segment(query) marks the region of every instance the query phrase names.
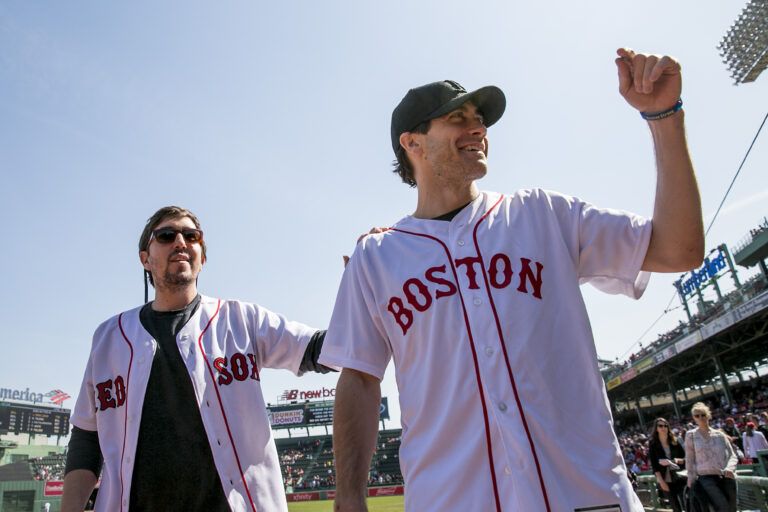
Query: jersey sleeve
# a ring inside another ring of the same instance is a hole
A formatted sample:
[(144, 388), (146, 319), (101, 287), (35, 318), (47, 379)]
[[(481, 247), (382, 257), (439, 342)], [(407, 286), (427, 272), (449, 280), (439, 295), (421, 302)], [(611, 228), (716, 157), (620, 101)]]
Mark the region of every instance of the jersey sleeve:
[(621, 210), (599, 208), (591, 204), (569, 196), (548, 192), (560, 221), (569, 224), (565, 229), (575, 234), (572, 243), (577, 247), (576, 264), (580, 284), (588, 283), (602, 291), (611, 294), (622, 294), (636, 299), (643, 295), (651, 274), (641, 269), (649, 245), (652, 227), (649, 219)]
[[(92, 375), (93, 363), (93, 342), (91, 348), (80, 390), (75, 406), (70, 418), (70, 423), (74, 426), (87, 431), (97, 431), (95, 388)], [(99, 331), (97, 329), (97, 334), (94, 335), (94, 343)]]
[(370, 236), (359, 243), (344, 272), (336, 300), (330, 323), (319, 362), (327, 366), (354, 369), (374, 376), (381, 380), (392, 355), (392, 351), (376, 303), (366, 258), (366, 244), (375, 245), (375, 238)]
[(262, 368), (285, 369), (290, 371), (297, 375), (301, 375), (300, 367), (308, 344), (317, 330), (299, 322), (288, 320), (283, 316), (257, 305), (251, 305), (253, 308), (254, 322), (252, 329), (256, 330), (252, 334), (255, 341)]

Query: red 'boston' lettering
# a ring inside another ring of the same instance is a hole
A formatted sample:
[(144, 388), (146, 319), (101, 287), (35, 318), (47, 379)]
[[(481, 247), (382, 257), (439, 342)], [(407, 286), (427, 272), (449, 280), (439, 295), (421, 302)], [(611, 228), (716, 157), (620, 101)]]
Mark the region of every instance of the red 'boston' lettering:
[(413, 322), (413, 314), (409, 309), (405, 307), (402, 300), (397, 297), (393, 297), (389, 300), (388, 311), (393, 315), (396, 322), (401, 328), (404, 336), (405, 335)]
[(447, 289), (441, 289), (439, 288), (435, 290), (435, 298), (436, 300), (441, 298), (453, 295), (457, 292), (456, 286), (451, 282), (435, 275), (439, 273), (443, 275), (446, 271), (446, 265), (440, 265), (442, 266), (431, 267), (425, 274), (425, 278), (430, 282), (439, 285), (447, 287)]
[(532, 295), (538, 299), (542, 298), (541, 294), (542, 276), (543, 265), (537, 261), (535, 262), (537, 269), (535, 277), (530, 266), (531, 260), (527, 258), (520, 258), (522, 267), (519, 273), (520, 283), (517, 290), (521, 292), (528, 293), (526, 282), (529, 281), (533, 287), (533, 291)]
[(97, 397), (99, 401), (101, 411), (104, 411), (109, 408), (116, 408), (117, 405), (115, 400), (112, 395), (112, 389), (113, 383), (112, 378), (103, 382), (96, 384), (97, 393)]
[[(389, 299), (387, 308), (405, 336), (414, 322), (414, 311), (421, 313), (426, 312), (436, 300), (457, 294), (459, 290), (458, 284), (444, 277), (446, 273), (446, 265), (428, 268), (423, 279), (413, 277), (406, 280), (402, 287), (405, 298), (410, 307), (406, 306), (402, 298), (394, 296)], [(491, 257), (487, 271), (489, 275), (489, 285), (496, 289), (505, 289), (511, 286), (515, 274), (510, 256), (502, 253), (497, 253)], [(516, 291), (541, 299), (542, 277), (543, 265), (539, 262), (535, 262), (535, 272), (532, 268), (532, 259), (520, 258), (519, 283)], [(456, 267), (464, 267), (468, 284), (467, 288), (475, 290), (480, 288), (477, 278), (476, 264), (480, 264), (480, 271), (484, 268), (480, 257), (466, 257), (455, 260)], [(436, 285), (431, 289), (425, 282)], [(529, 284), (533, 291), (529, 293)]]
[(480, 263), (481, 261), (479, 257), (468, 257), (464, 258), (455, 260), (456, 266), (458, 267), (466, 265), (466, 274), (469, 281), (469, 289), (479, 289), (476, 279), (476, 272), (474, 266), (476, 263)]
[[(490, 277), (490, 282), (492, 286), (498, 289), (506, 288), (511, 282), (513, 274), (511, 262), (508, 256), (502, 253), (498, 253), (491, 258), (489, 271)], [(497, 279), (499, 272), (502, 274), (503, 280), (499, 282)], [(501, 270), (499, 271), (499, 262), (501, 262), (502, 266)]]
[[(403, 291), (407, 300), (417, 311), (422, 312), (426, 311), (430, 306), (432, 302), (432, 298), (426, 285), (417, 278), (411, 278), (406, 281), (403, 286)], [(411, 286), (415, 286), (419, 293), (423, 298), (424, 303), (421, 304), (415, 294), (412, 293)]]
[(229, 385), (233, 380), (232, 375), (227, 368), (227, 357), (219, 357), (214, 359), (214, 368), (220, 373), (217, 379), (218, 385)]

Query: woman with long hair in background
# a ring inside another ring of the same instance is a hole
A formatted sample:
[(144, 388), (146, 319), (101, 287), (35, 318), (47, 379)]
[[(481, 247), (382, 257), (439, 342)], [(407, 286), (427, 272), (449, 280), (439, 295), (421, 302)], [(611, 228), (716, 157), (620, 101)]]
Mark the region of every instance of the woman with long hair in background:
[(649, 444), (649, 458), (658, 484), (663, 494), (669, 501), (674, 512), (683, 512), (683, 496), (686, 482), (685, 478), (677, 476), (677, 472), (685, 465), (685, 452), (682, 445), (670, 428), (669, 422), (663, 418), (657, 418), (654, 422), (653, 430)]

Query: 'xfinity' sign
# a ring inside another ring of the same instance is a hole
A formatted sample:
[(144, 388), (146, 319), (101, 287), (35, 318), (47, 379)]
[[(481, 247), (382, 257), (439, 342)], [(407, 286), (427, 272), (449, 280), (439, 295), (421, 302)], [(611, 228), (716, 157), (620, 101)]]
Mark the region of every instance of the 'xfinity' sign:
[(715, 259), (705, 258), (703, 266), (699, 269), (690, 272), (689, 276), (686, 280), (681, 279), (675, 282), (676, 287), (681, 296), (686, 297), (692, 294), (698, 289), (707, 283), (711, 279), (715, 277), (719, 272), (727, 267), (726, 256), (721, 249), (718, 255)]

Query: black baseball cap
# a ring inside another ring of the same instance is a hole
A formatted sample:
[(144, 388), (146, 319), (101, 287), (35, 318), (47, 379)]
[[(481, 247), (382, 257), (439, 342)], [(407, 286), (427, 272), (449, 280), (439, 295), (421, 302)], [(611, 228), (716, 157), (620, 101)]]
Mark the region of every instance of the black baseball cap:
[(400, 145), (399, 138), (401, 134), (412, 130), (421, 123), (444, 115), (456, 109), (466, 102), (471, 101), (482, 112), (486, 127), (490, 127), (499, 120), (505, 111), (506, 101), (504, 93), (497, 86), (488, 86), (469, 92), (457, 82), (450, 80), (444, 80), (420, 86), (409, 90), (392, 113), (391, 128), (392, 146), (396, 153)]

